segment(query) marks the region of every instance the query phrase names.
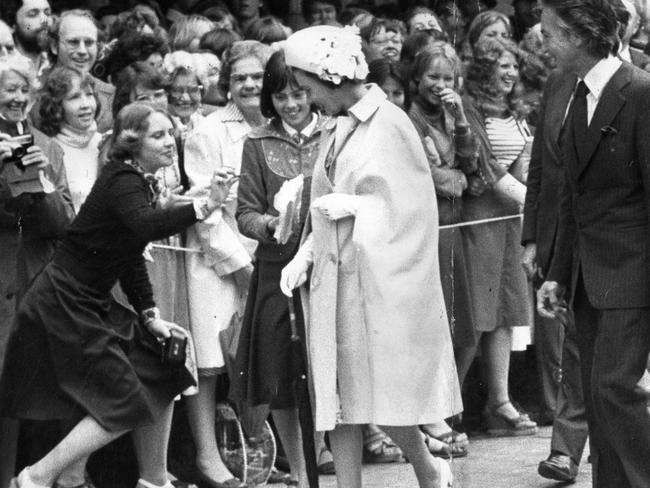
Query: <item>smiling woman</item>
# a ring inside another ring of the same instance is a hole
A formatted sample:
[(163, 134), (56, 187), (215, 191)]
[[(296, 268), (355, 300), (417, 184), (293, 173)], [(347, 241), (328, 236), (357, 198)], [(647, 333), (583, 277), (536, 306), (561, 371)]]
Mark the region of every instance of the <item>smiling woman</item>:
[(40, 110), (41, 124), (44, 132), (56, 140), (64, 151), (64, 163), (68, 184), (73, 201), (76, 214), (90, 191), (97, 177), (99, 162), (99, 146), (102, 136), (97, 130), (95, 119), (99, 109), (99, 105), (92, 78), (69, 68), (57, 68), (52, 71), (42, 92)]

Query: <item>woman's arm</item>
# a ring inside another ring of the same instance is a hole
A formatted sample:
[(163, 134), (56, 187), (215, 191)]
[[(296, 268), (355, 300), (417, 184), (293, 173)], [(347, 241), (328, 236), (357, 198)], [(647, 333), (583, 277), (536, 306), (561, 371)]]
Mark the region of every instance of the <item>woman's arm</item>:
[(146, 268), (144, 257), (140, 254), (132, 266), (127, 267), (119, 278), (120, 283), (130, 303), (138, 314), (145, 310), (155, 307), (152, 286)]
[(110, 182), (108, 194), (110, 198), (109, 204), (119, 221), (138, 237), (142, 242), (146, 243), (176, 234), (180, 232), (197, 221), (194, 205), (190, 203), (162, 210), (152, 208), (149, 198), (149, 188), (143, 178), (136, 173), (124, 171), (115, 175)]

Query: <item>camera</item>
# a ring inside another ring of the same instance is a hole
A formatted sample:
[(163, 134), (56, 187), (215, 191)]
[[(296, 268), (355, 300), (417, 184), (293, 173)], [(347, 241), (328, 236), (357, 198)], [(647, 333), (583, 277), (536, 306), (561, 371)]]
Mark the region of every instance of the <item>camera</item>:
[(55, 190), (45, 175), (43, 169), (37, 164), (24, 165), (23, 159), (28, 153), (28, 149), (34, 145), (34, 139), (32, 134), (25, 134), (3, 141), (8, 143), (11, 149), (11, 154), (3, 159), (0, 169), (0, 179), (4, 180), (8, 186), (13, 198), (25, 193), (48, 193)]
[(3, 162), (6, 164), (15, 164), (19, 169), (23, 170), (24, 166), (22, 163), (22, 159), (27, 153), (28, 148), (32, 146), (34, 143), (33, 135), (29, 134), (25, 134), (23, 135), (16, 136), (6, 141), (10, 145), (12, 151), (10, 156), (5, 158)]

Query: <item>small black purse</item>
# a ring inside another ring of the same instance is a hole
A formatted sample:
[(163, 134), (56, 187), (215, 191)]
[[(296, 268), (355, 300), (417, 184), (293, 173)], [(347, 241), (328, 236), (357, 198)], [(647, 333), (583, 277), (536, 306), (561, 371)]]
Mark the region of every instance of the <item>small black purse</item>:
[(185, 363), (186, 357), (186, 352), (188, 340), (184, 334), (174, 329), (170, 329), (170, 337), (164, 341), (162, 348), (162, 363), (172, 365), (181, 365)]

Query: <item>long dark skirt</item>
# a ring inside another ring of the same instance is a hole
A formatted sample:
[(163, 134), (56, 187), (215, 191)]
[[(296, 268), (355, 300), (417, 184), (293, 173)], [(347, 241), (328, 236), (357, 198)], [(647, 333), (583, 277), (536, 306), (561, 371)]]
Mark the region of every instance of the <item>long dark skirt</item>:
[(160, 346), (155, 338), (138, 324), (137, 316), (131, 311), (117, 304), (108, 293), (101, 293), (79, 282), (64, 269), (51, 262), (37, 278), (22, 301), (17, 314), (0, 387), (0, 406), (4, 415), (23, 419), (48, 420), (80, 417), (88, 414), (109, 431), (128, 430), (154, 422), (175, 396), (194, 383), (192, 376), (182, 367), (170, 367), (160, 362)]
[(279, 287), (281, 272), (287, 261), (273, 262), (258, 260), (253, 271), (238, 347), (235, 365), (235, 377), (231, 379), (230, 397), (234, 400), (251, 406), (267, 404), (273, 409), (286, 409), (299, 407), (296, 392), (297, 382), (305, 376), (304, 323), (298, 292), (294, 294), (293, 300), (296, 313), (298, 332), (301, 339), (298, 343), (292, 342), (288, 300)]

